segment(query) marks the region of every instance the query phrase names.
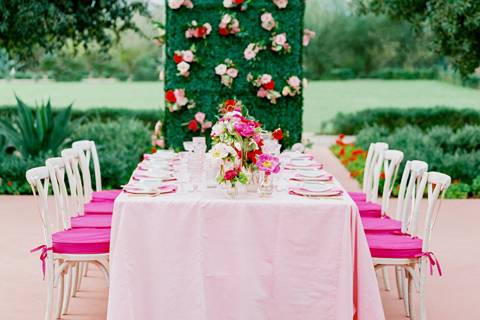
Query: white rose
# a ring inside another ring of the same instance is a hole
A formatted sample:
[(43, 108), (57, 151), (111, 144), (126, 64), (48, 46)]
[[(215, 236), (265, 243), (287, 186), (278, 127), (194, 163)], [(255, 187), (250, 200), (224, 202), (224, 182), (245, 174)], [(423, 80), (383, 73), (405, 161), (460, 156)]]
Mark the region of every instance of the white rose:
[(222, 135), (225, 131), (225, 128), (223, 124), (219, 122), (220, 123), (216, 123), (212, 128), (212, 133), (214, 136), (218, 136)]
[(223, 143), (217, 143), (217, 144), (213, 146), (211, 153), (212, 158), (215, 159), (224, 159), (228, 154), (227, 147), (228, 146)]
[(190, 64), (184, 61), (183, 61), (178, 64), (177, 65), (177, 69), (181, 74), (185, 74), (190, 68)]
[(233, 4), (232, 0), (224, 0), (223, 3), (223, 4), (225, 8), (229, 8), (233, 6)]
[(263, 74), (261, 77), (261, 82), (262, 84), (266, 84), (270, 83), (272, 79), (271, 75), (267, 74)]
[(194, 56), (193, 52), (190, 50), (184, 50), (186, 51), (182, 51), (182, 57), (184, 61), (189, 62), (193, 62)]
[(172, 9), (177, 9), (181, 7), (184, 1), (182, 0), (169, 0), (168, 3), (169, 7)]
[(225, 74), (227, 70), (227, 66), (224, 64), (220, 64), (215, 67), (215, 73), (218, 75), (223, 75)]

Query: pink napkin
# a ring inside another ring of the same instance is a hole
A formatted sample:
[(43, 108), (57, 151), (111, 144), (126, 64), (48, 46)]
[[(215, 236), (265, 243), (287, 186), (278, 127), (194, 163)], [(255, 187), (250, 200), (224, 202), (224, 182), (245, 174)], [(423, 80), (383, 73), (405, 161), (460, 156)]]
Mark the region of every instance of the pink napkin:
[[(163, 185), (156, 188), (152, 188), (151, 192), (145, 193), (146, 194), (150, 194), (148, 193), (155, 194), (157, 190), (159, 193), (164, 194), (173, 193), (177, 191), (177, 186), (173, 185)], [(138, 194), (134, 192), (135, 190), (140, 191), (144, 190), (144, 188), (138, 187), (134, 185), (128, 185), (124, 187), (123, 191), (127, 193), (136, 194)]]
[(311, 191), (307, 189), (299, 187), (294, 187), (296, 188), (290, 188), (289, 190), (289, 194), (293, 195), (311, 197), (330, 197), (339, 196), (343, 194), (343, 190), (339, 189), (332, 189), (320, 192)]
[(323, 164), (318, 163), (314, 163), (309, 165), (297, 165), (289, 163), (285, 165), (285, 169), (288, 170), (296, 170), (304, 168), (306, 168), (319, 169), (317, 170), (323, 169)]
[(304, 181), (302, 182), (309, 181), (320, 181), (318, 182), (325, 181), (332, 181), (333, 177), (333, 175), (325, 173), (320, 173), (316, 176), (307, 176), (300, 174), (296, 174), (291, 178), (289, 179), (292, 181)]
[(132, 178), (134, 180), (138, 181), (142, 180), (146, 178), (152, 178), (164, 181), (165, 182), (169, 182), (178, 180), (173, 176), (168, 177), (170, 178), (163, 179), (165, 178), (160, 178), (141, 173), (142, 172), (135, 172)]

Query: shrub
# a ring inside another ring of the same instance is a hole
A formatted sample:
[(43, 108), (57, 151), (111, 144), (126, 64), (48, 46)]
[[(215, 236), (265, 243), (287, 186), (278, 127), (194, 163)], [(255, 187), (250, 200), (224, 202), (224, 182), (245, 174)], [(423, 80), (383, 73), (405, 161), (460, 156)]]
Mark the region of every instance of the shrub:
[(480, 198), (480, 176), (477, 176), (473, 181), (472, 183), (471, 190), (474, 196), (478, 198), (479, 196)]
[(467, 199), (471, 188), (468, 184), (462, 183), (455, 183), (450, 186), (446, 192), (445, 197), (448, 199)]
[(123, 184), (128, 182), (131, 174), (142, 157), (143, 153), (150, 149), (150, 131), (141, 121), (137, 120), (121, 118), (116, 121), (110, 121), (106, 122), (94, 121), (82, 125), (72, 136), (72, 140), (82, 140), (86, 139), (95, 141), (98, 151), (102, 176), (102, 183), (104, 188), (118, 188)]
[(422, 79), (437, 79), (437, 73), (434, 68), (424, 68), (416, 69), (410, 70), (412, 69), (394, 68), (385, 68), (372, 72), (368, 74), (367, 78), (392, 80), (391, 79), (405, 80)]
[(0, 155), (1, 159), (0, 164), (0, 194), (31, 194), (31, 189), (25, 177), (26, 171), (34, 167), (43, 166), (47, 156), (27, 157), (21, 157), (14, 155)]
[(381, 126), (391, 132), (398, 128), (408, 125), (418, 126), (420, 129), (425, 130), (437, 126), (445, 126), (454, 129), (462, 128), (467, 125), (480, 125), (480, 111), (467, 108), (463, 109), (459, 109), (447, 107), (436, 107), (432, 108), (383, 108), (367, 109), (353, 113), (346, 114), (342, 113), (338, 113), (332, 121), (333, 133), (356, 134), (366, 127), (374, 125)]

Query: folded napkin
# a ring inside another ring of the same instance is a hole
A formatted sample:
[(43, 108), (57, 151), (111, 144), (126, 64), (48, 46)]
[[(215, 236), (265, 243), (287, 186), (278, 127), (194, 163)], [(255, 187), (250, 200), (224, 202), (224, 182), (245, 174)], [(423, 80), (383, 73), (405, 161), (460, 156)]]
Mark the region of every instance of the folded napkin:
[(287, 165), (286, 163), (284, 168), (287, 170), (296, 170), (303, 169), (314, 170), (318, 170), (323, 169), (323, 164), (319, 163), (312, 163), (308, 165), (304, 165), (288, 163)]
[(155, 179), (160, 180), (164, 182), (176, 181), (177, 179), (173, 176), (172, 175), (166, 176), (162, 176), (150, 175), (146, 173), (142, 172), (135, 172), (132, 178), (134, 180), (138, 181), (146, 179)]
[(289, 179), (289, 180), (293, 181), (310, 182), (332, 181), (333, 177), (333, 175), (322, 172), (317, 175), (304, 175), (300, 173), (295, 174), (294, 176)]
[(293, 195), (309, 197), (331, 197), (340, 196), (343, 194), (343, 190), (339, 189), (331, 189), (323, 191), (312, 191), (302, 187), (293, 187), (289, 188), (289, 194)]

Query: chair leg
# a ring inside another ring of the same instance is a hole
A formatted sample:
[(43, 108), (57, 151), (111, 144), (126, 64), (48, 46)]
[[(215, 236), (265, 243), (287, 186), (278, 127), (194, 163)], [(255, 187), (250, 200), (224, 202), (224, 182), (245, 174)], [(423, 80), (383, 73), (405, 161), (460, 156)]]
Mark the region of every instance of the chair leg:
[(398, 297), (399, 299), (403, 299), (403, 282), (402, 275), (403, 277), (402, 271), (401, 273), (402, 268), (397, 266), (396, 268), (395, 266), (395, 272), (396, 282)]
[(413, 275), (409, 272), (407, 272), (408, 286), (409, 309), (410, 318), (411, 320), (415, 320), (416, 319), (414, 307), (414, 302), (413, 304), (414, 298), (415, 288)]
[(54, 263), (53, 259), (49, 258), (47, 260), (48, 264), (47, 269), (47, 299), (45, 315), (45, 320), (50, 320), (52, 319), (53, 299), (54, 290), (55, 274)]
[(109, 286), (109, 272), (107, 268), (101, 261), (93, 261), (92, 264), (96, 265), (102, 272), (105, 278), (107, 285), (108, 288)]
[(390, 282), (388, 276), (387, 267), (383, 267), (382, 269), (382, 273), (383, 277), (384, 285), (386, 291), (390, 291), (391, 289)]
[(420, 320), (427, 320), (426, 304), (425, 297), (425, 290), (427, 261), (426, 262), (426, 257), (422, 257), (420, 267), (419, 288), (419, 293), (420, 315)]
[(78, 276), (77, 283), (77, 292), (81, 290), (80, 289), (84, 272), (85, 264), (84, 262), (80, 262), (78, 266), (79, 269), (77, 271)]
[(60, 270), (57, 286), (57, 295), (56, 304), (55, 319), (60, 319), (61, 317), (61, 310), (63, 305), (64, 287), (64, 277), (65, 275), (63, 271), (64, 270)]
[(404, 268), (402, 266), (401, 271), (401, 277), (403, 296), (404, 304), (404, 308), (406, 317), (410, 317), (409, 303), (408, 284), (408, 274)]
[(66, 276), (67, 276), (65, 289), (64, 292), (62, 311), (62, 315), (68, 314), (67, 313), (71, 295), (72, 285), (73, 279), (72, 272), (74, 268), (73, 268), (70, 264), (66, 270)]
[(78, 290), (78, 281), (80, 273), (79, 266), (79, 262), (75, 262), (71, 269), (72, 273), (72, 282), (71, 293), (71, 297), (76, 297), (76, 294)]
[(88, 262), (85, 262), (84, 271), (84, 277), (87, 277), (88, 271), (88, 266), (89, 266)]

